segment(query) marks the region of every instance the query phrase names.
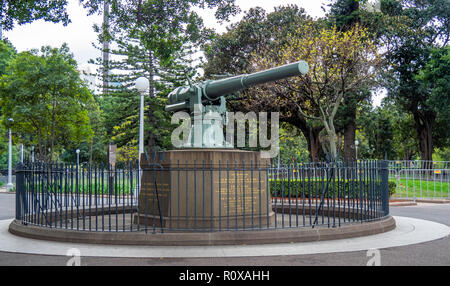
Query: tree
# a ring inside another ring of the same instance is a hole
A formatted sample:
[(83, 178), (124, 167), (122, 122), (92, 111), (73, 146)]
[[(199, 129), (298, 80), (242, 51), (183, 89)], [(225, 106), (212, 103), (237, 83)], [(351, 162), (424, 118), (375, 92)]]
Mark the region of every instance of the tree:
[(280, 130), (280, 158), (283, 163), (304, 162), (308, 161), (309, 154), (306, 140), (302, 133), (295, 127), (291, 125), (287, 124), (283, 124)]
[(16, 54), (16, 51), (12, 44), (6, 40), (0, 40), (0, 76), (4, 74), (5, 74), (6, 70), (7, 67)]
[[(61, 151), (63, 147), (91, 140), (92, 133), (87, 112), (85, 106), (91, 99), (91, 95), (87, 88), (83, 85), (76, 69), (76, 63), (65, 44), (60, 48), (42, 47), (40, 53), (35, 50), (18, 54), (7, 69), (7, 74), (2, 76), (0, 83), (0, 104), (3, 114), (3, 124), (14, 131), (20, 141), (26, 145), (37, 145), (40, 160), (51, 161), (55, 159), (55, 154)], [(7, 118), (13, 118), (15, 123), (9, 124)]]
[[(291, 36), (301, 24), (311, 18), (306, 15), (305, 10), (294, 5), (276, 7), (274, 12), (268, 14), (260, 7), (251, 8), (240, 22), (231, 25), (226, 33), (215, 36), (211, 44), (204, 47), (207, 60), (204, 66), (205, 77), (209, 78), (215, 75), (234, 75), (247, 73), (253, 70), (252, 65), (253, 57), (261, 55), (275, 59), (278, 55), (275, 51), (287, 44)], [(321, 155), (321, 143), (319, 137), (320, 131), (324, 128), (318, 123), (309, 120), (293, 110), (292, 104), (279, 104), (279, 101), (274, 101), (269, 97), (261, 96), (261, 91), (250, 89), (241, 93), (235, 100), (230, 96), (228, 103), (230, 110), (243, 112), (252, 111), (280, 111), (280, 120), (296, 127), (301, 131), (306, 139), (311, 161), (318, 161)]]
[[(219, 19), (224, 19), (238, 11), (233, 0), (218, 0), (196, 1), (192, 0), (150, 1), (109, 1), (111, 7), (109, 18), (109, 31), (97, 29), (100, 34), (100, 41), (112, 40), (118, 47), (110, 50), (111, 54), (121, 56), (121, 60), (112, 60), (105, 65), (100, 59), (97, 63), (102, 66), (106, 66), (109, 71), (120, 70), (121, 74), (111, 72), (107, 81), (111, 83), (119, 83), (119, 88), (114, 91), (115, 95), (127, 93), (130, 99), (137, 94), (129, 90), (134, 86), (134, 82), (137, 77), (144, 76), (149, 79), (150, 85), (148, 96), (145, 100), (147, 120), (146, 131), (146, 144), (149, 150), (154, 150), (165, 147), (168, 135), (163, 126), (167, 126), (168, 116), (163, 110), (164, 101), (168, 91), (186, 80), (186, 74), (191, 75), (188, 68), (190, 59), (186, 59), (192, 44), (201, 44), (210, 33), (204, 28), (201, 17), (194, 11), (192, 7), (218, 7), (216, 14)], [(117, 125), (116, 132), (123, 138), (128, 137), (126, 143), (130, 143), (132, 139), (127, 132), (120, 132), (136, 122), (134, 114), (128, 112)], [(84, 3), (93, 12), (100, 11), (103, 1), (92, 0)], [(131, 107), (131, 100), (126, 104)]]
[(430, 59), (424, 68), (416, 77), (422, 84), (423, 88), (429, 92), (429, 96), (426, 102), (434, 111), (436, 115), (436, 126), (433, 133), (434, 147), (443, 148), (450, 146), (450, 123), (448, 119), (450, 118), (450, 112), (449, 108), (450, 104), (450, 46), (439, 48), (431, 51)]
[[(16, 51), (12, 44), (5, 40), (0, 40), (0, 77), (6, 73), (7, 66), (9, 65), (11, 61), (16, 55)], [(8, 136), (0, 136), (0, 166), (7, 166), (8, 158)], [(8, 131), (3, 127), (5, 126), (0, 126), (0, 134), (6, 135)], [(2, 170), (5, 167), (0, 167)]]
[(1, 38), (1, 30), (12, 30), (16, 22), (18, 25), (29, 23), (36, 20), (42, 19), (46, 21), (50, 21), (55, 23), (62, 22), (64, 26), (71, 22), (66, 11), (67, 0), (26, 0), (24, 1), (0, 1), (0, 40)]
[(361, 143), (359, 158), (374, 159), (396, 159), (396, 155), (394, 141), (394, 135), (395, 131), (394, 126), (394, 111), (385, 106), (373, 108), (371, 104), (369, 103), (364, 105), (358, 110), (357, 125), (360, 131), (358, 141), (362, 143), (361, 137), (365, 138), (366, 144), (366, 150), (363, 150)]
[[(353, 25), (357, 24), (367, 29), (369, 35), (377, 46), (379, 41), (384, 31), (384, 26), (382, 22), (382, 18), (379, 12), (380, 8), (380, 1), (371, 2), (367, 0), (335, 0), (330, 6), (330, 10), (326, 20), (330, 26), (336, 26), (338, 30), (345, 31), (349, 30)], [(362, 89), (346, 96), (338, 112), (337, 130), (343, 133), (344, 137), (344, 144), (343, 157), (347, 160), (351, 160), (355, 158), (355, 141), (357, 114), (358, 107), (362, 106), (365, 102), (370, 101), (372, 96), (371, 87), (362, 87)]]
[[(357, 106), (363, 101), (370, 97), (370, 91), (369, 93), (362, 91), (357, 91), (350, 94), (347, 94), (343, 103), (341, 104), (339, 117), (341, 120), (336, 123), (338, 129), (342, 129), (344, 136), (344, 140), (343, 157), (347, 160), (352, 160), (356, 158), (355, 138), (356, 130), (356, 120)], [(336, 0), (330, 7), (330, 11), (328, 15), (330, 27), (335, 26), (338, 30), (347, 31), (351, 29), (356, 24), (361, 25), (361, 18), (360, 1), (356, 0)]]
[(350, 29), (355, 24), (361, 22), (360, 16), (360, 0), (337, 0), (329, 6), (330, 10), (328, 16), (333, 24), (339, 29), (344, 31)]
[(79, 142), (75, 141), (71, 144), (64, 146), (64, 150), (61, 154), (60, 159), (65, 162), (76, 162), (76, 149), (80, 150), (79, 156), (80, 162), (99, 163), (106, 163), (107, 159), (107, 149), (106, 147), (109, 143), (109, 138), (107, 138), (104, 115), (104, 111), (100, 109), (99, 98), (94, 94), (90, 100), (85, 105), (90, 124), (92, 131), (92, 139), (90, 140)]
[(247, 72), (250, 67), (252, 56), (256, 54), (268, 54), (275, 48), (274, 45), (280, 43), (286, 43), (289, 33), (294, 33), (299, 23), (303, 22), (307, 17), (304, 10), (295, 5), (284, 6), (276, 7), (274, 12), (267, 14), (265, 10), (259, 7), (252, 8), (245, 14), (240, 22), (233, 24), (227, 28), (227, 32), (221, 35), (214, 35), (214, 38), (210, 45), (205, 45), (204, 49), (207, 60), (204, 66), (205, 76), (211, 76), (215, 74), (239, 74)]
[[(368, 36), (367, 30), (356, 25), (346, 32), (339, 31), (334, 27), (329, 29), (310, 21), (299, 27), (296, 33), (292, 35), (288, 44), (278, 50), (280, 61), (266, 57), (261, 57), (253, 64), (258, 70), (300, 60), (306, 60), (310, 66), (310, 72), (303, 76), (291, 78), (274, 85), (266, 91), (267, 96), (277, 105), (293, 105), (302, 116), (311, 120), (320, 122), (324, 127), (326, 133), (327, 147), (331, 159), (337, 159), (337, 134), (335, 126), (335, 118), (340, 105), (348, 95), (358, 91), (363, 87), (369, 87), (375, 84), (374, 80), (379, 62), (379, 57), (376, 47)], [(304, 110), (305, 105), (310, 107), (308, 111)]]
[(388, 91), (388, 96), (406, 111), (412, 114), (419, 144), (420, 155), (422, 160), (431, 160), (435, 142), (433, 134), (436, 127), (437, 113), (431, 99), (432, 90), (422, 83), (423, 78), (417, 77), (430, 61), (433, 49), (446, 46), (450, 38), (450, 0), (403, 0), (399, 1), (389, 0), (382, 0), (381, 5), (381, 10), (384, 16), (383, 48), (387, 50), (386, 57), (388, 64), (386, 69), (385, 80)]
[(394, 116), (393, 120), (393, 129), (394, 131), (393, 146), (396, 153), (396, 158), (394, 159), (400, 158), (404, 160), (410, 160), (417, 159), (419, 154), (418, 142), (417, 135), (414, 129), (414, 120), (412, 115), (405, 112), (397, 108), (397, 112)]

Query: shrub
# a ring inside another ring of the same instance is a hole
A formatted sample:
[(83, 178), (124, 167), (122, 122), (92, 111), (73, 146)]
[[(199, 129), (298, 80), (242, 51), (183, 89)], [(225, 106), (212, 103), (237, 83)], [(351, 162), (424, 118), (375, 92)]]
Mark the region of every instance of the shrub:
[[(302, 198), (303, 196), (306, 198), (311, 198), (320, 197), (327, 184), (327, 181), (317, 180), (299, 180), (277, 179), (271, 179), (269, 182), (270, 191), (272, 196), (283, 197), (281, 196), (295, 198), (295, 197)], [(381, 190), (380, 185), (381, 181), (369, 182), (354, 180), (341, 180), (339, 181), (330, 181), (328, 185), (328, 192), (327, 197), (344, 198), (342, 197), (351, 198), (355, 198), (371, 196), (381, 196), (380, 191)], [(389, 194), (391, 195), (395, 193), (396, 183), (390, 181), (388, 185), (389, 187)]]
[(396, 187), (397, 185), (395, 181), (389, 181), (388, 184), (389, 190), (389, 194), (390, 196), (394, 195), (396, 191)]

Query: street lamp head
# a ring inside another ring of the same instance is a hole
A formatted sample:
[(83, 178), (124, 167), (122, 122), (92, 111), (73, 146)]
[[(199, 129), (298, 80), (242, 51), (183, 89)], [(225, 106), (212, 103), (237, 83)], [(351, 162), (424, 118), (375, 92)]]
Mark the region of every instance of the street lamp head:
[(78, 149), (76, 149), (76, 153), (79, 154), (80, 152), (80, 150)]
[(355, 140), (355, 145), (358, 146), (359, 145), (359, 141), (357, 140)]
[(143, 77), (140, 77), (136, 80), (135, 85), (136, 89), (141, 93), (142, 93), (146, 92), (149, 87), (149, 82), (147, 78)]

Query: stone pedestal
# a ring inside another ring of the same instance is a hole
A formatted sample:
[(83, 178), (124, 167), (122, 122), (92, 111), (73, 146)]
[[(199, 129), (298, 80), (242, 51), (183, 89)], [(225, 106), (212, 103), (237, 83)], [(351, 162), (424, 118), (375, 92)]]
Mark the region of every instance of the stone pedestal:
[(175, 230), (218, 230), (267, 227), (273, 224), (274, 218), (270, 201), (268, 175), (269, 159), (261, 159), (259, 152), (255, 152), (227, 149), (184, 149), (158, 153), (156, 157), (149, 162), (143, 154), (141, 158), (142, 175), (139, 199), (139, 212), (135, 217), (134, 222), (149, 227), (163, 227)]

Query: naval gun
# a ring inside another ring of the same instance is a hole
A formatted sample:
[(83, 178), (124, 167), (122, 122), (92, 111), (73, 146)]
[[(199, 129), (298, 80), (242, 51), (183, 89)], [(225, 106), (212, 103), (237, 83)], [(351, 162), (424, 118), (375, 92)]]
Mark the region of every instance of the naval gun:
[(217, 80), (210, 80), (177, 88), (168, 95), (168, 103), (164, 109), (168, 112), (176, 112), (183, 111), (189, 113), (191, 121), (188, 139), (183, 145), (184, 148), (233, 148), (232, 143), (224, 141), (223, 132), (223, 125), (227, 125), (228, 121), (227, 116), (226, 101), (226, 97), (236, 93), (237, 92), (258, 85), (287, 78), (306, 74), (310, 70), (308, 65), (304, 60), (293, 63), (254, 73), (241, 75)]

